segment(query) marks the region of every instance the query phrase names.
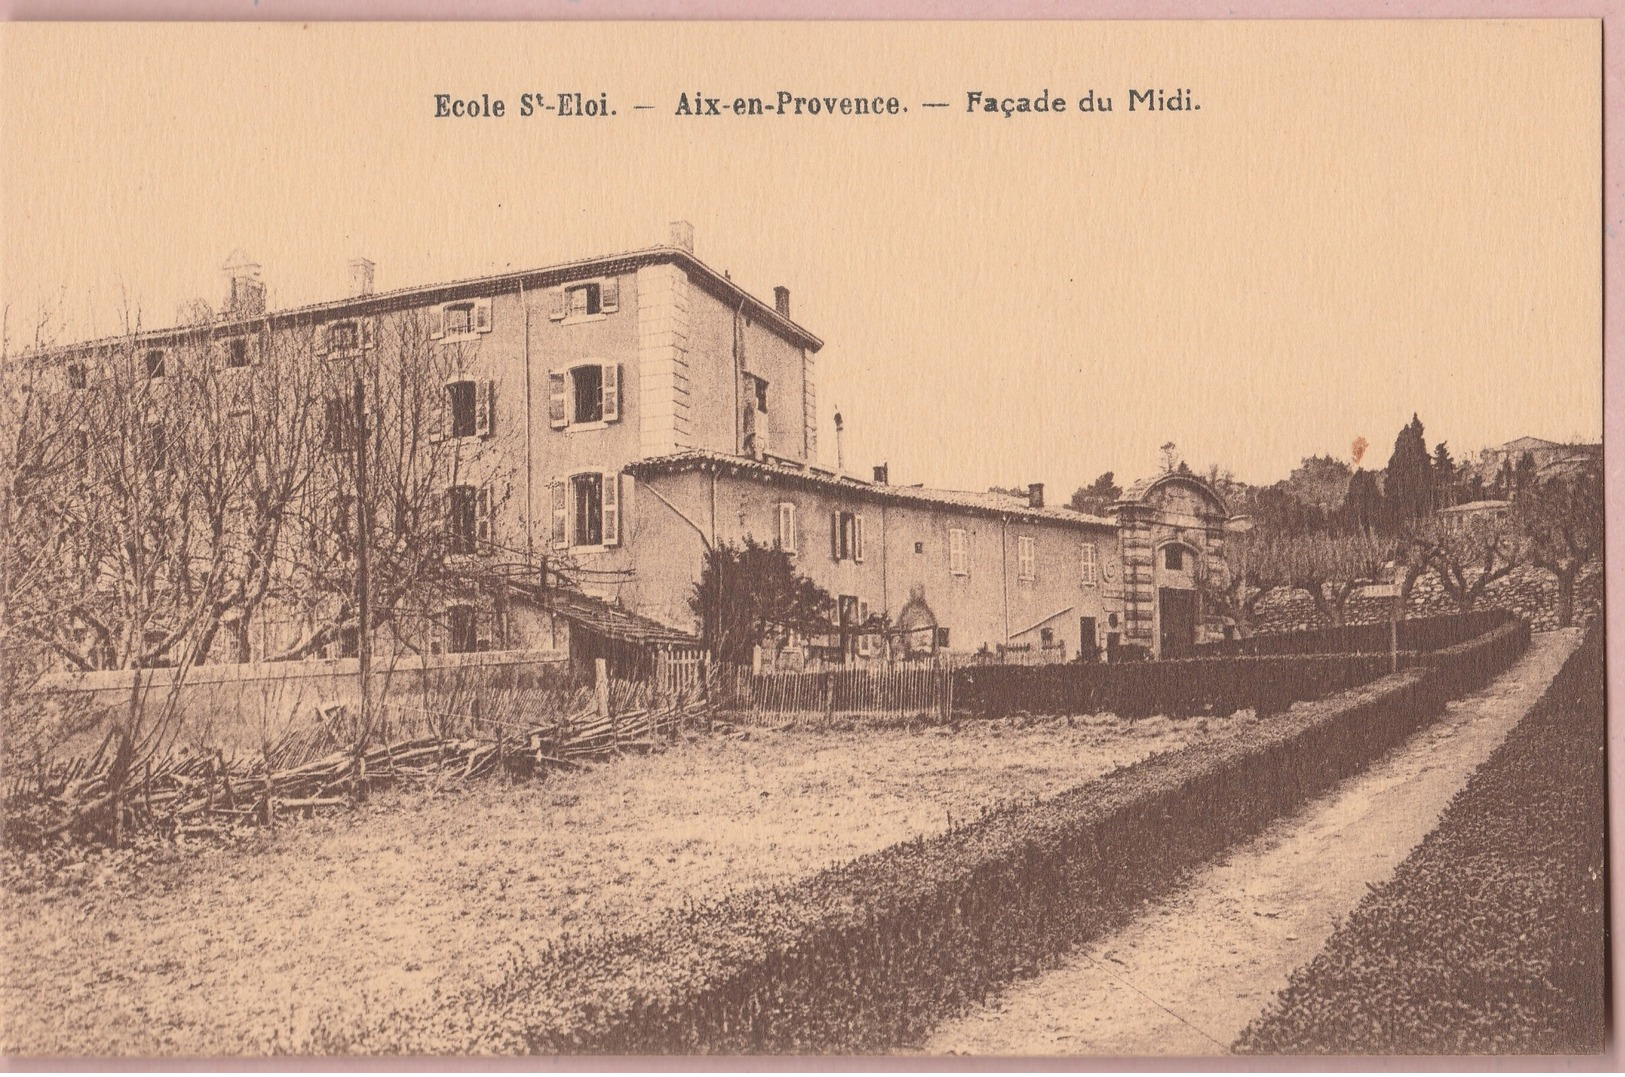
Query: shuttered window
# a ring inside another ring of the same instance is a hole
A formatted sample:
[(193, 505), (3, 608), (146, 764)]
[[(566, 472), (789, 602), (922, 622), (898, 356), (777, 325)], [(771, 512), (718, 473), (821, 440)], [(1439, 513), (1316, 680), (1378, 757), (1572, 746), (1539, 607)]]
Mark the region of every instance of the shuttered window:
[(967, 532), (963, 529), (955, 528), (949, 530), (949, 568), (952, 575), (963, 576), (968, 575), (968, 541)]
[(777, 521), (778, 543), (781, 549), (788, 553), (793, 554), (797, 553), (796, 508), (794, 503), (785, 502), (778, 505)]
[(1095, 543), (1091, 542), (1081, 544), (1080, 553), (1080, 574), (1081, 582), (1087, 586), (1094, 586), (1097, 582), (1097, 548)]
[(1019, 536), (1018, 541), (1018, 578), (1025, 581), (1032, 581), (1035, 577), (1035, 539), (1031, 536)]

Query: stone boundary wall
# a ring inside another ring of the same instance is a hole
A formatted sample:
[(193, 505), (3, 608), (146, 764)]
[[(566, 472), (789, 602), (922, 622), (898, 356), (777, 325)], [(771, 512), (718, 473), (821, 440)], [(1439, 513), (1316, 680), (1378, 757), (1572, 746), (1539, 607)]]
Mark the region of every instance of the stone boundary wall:
[[(1489, 585), (1475, 609), (1502, 609), (1527, 619), (1536, 632), (1557, 629), (1557, 584), (1555, 574), (1526, 564)], [(1275, 591), (1261, 600), (1254, 616), (1254, 633), (1292, 632), (1327, 627), (1330, 623), (1318, 614), (1310, 598), (1302, 591)], [(1437, 575), (1431, 572), (1416, 580), (1405, 615), (1413, 618), (1463, 612), (1446, 593)], [(1601, 561), (1585, 566), (1576, 582), (1574, 624), (1583, 627), (1599, 616), (1603, 608), (1603, 574)], [(1386, 622), (1390, 615), (1390, 600), (1353, 597), (1345, 608), (1349, 625)]]

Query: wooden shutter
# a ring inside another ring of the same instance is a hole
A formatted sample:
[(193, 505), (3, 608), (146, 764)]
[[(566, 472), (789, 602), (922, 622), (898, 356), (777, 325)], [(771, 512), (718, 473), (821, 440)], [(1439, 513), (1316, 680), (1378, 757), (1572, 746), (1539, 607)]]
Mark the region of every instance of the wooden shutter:
[(446, 305), (442, 305), (429, 312), (430, 328), (430, 335), (432, 339), (442, 339), (445, 334), (445, 321)]
[(328, 337), (330, 325), (324, 324), (316, 327), (315, 332), (315, 342), (314, 351), (317, 357), (326, 357), (328, 353)]
[(605, 422), (619, 421), (619, 399), (620, 395), (619, 378), (619, 363), (607, 363), (602, 365), (602, 417)]
[(491, 331), (493, 322), (492, 309), (492, 299), (487, 298), (474, 300), (472, 316), (474, 331), (483, 333)]
[(481, 380), (476, 383), (475, 421), (475, 432), (478, 437), (489, 438), (494, 432), (494, 380)]
[(840, 514), (833, 511), (830, 515), (831, 555), (833, 560), (840, 560), (841, 556), (840, 539)]
[(373, 349), (376, 345), (376, 325), (377, 319), (373, 317), (358, 318), (358, 327), (360, 346), (364, 349)]
[(452, 418), (449, 400), (451, 389), (449, 385), (444, 385), (434, 391), (427, 418), (429, 426), (428, 435), (431, 442), (442, 442), (450, 435), (450, 426)]
[(853, 519), (853, 549), (852, 554), (855, 561), (862, 562), (864, 558), (864, 518), (862, 514), (856, 514)]
[(796, 541), (796, 507), (794, 503), (780, 503), (778, 507), (778, 520), (779, 542), (782, 550), (793, 554), (797, 552)]
[(568, 311), (568, 300), (566, 289), (562, 286), (553, 290), (550, 297), (550, 306), (549, 319), (556, 321), (564, 319)]
[(550, 498), (552, 515), (550, 541), (553, 546), (562, 547), (568, 544), (567, 509), (567, 483), (561, 480), (555, 480), (550, 485)]
[(486, 483), (478, 489), (475, 510), (475, 536), (478, 542), (489, 545), (494, 542), (494, 490), (492, 484)]
[(602, 516), (602, 545), (618, 545), (620, 540), (620, 512), (619, 481), (620, 477), (618, 472), (605, 472), (602, 476), (601, 488)]
[(611, 277), (606, 279), (601, 283), (600, 296), (600, 311), (605, 314), (616, 312), (619, 306), (619, 277)]
[(858, 623), (860, 627), (857, 650), (859, 655), (868, 657), (872, 652), (872, 638), (865, 629), (869, 618), (869, 607), (867, 602), (860, 599), (858, 603)]
[(559, 371), (553, 371), (548, 373), (549, 395), (549, 421), (551, 428), (560, 429), (569, 425), (568, 395), (567, 373)]

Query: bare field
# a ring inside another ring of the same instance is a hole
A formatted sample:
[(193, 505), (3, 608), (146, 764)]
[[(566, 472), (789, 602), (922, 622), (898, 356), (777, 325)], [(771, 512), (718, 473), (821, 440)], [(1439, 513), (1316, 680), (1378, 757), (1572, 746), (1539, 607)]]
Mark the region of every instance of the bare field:
[(92, 854), (45, 874), (29, 863), (8, 862), (0, 903), (0, 1050), (17, 1055), (261, 1054), (287, 1048), (317, 1018), (409, 1003), (498, 971), (508, 956), (558, 936), (629, 929), (654, 910), (805, 874), (976, 815), (1001, 800), (1048, 796), (1153, 752), (1173, 750), (1201, 737), (1208, 722), (1155, 718), (1134, 722), (1107, 717), (971, 723), (955, 732), (753, 732), (749, 739), (710, 737), (536, 784), (500, 784), (383, 795), (356, 813), (303, 822), (226, 847)]

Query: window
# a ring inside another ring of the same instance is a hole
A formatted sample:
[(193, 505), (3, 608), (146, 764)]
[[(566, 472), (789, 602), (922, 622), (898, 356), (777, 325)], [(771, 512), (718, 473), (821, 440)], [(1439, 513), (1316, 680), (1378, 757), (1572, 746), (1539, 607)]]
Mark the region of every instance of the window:
[(249, 363), (248, 341), (246, 337), (232, 337), (227, 343), (225, 359), (226, 366), (233, 369), (247, 367)]
[(478, 490), (470, 485), (455, 485), (449, 489), (447, 503), (447, 527), (448, 551), (455, 555), (465, 555), (474, 553), (476, 549), (477, 527)]
[(166, 359), (165, 352), (161, 349), (151, 349), (146, 353), (145, 360), (146, 378), (155, 379), (164, 377), (166, 373)]
[(353, 413), (349, 402), (343, 394), (328, 397), (325, 407), (323, 434), (323, 450), (330, 453), (338, 453), (350, 451), (353, 447), (351, 434), (353, 427)]
[(861, 562), (864, 558), (864, 532), (862, 515), (845, 512), (833, 512), (831, 516), (831, 553), (834, 560), (852, 560)]
[(744, 375), (743, 390), (745, 398), (742, 416), (743, 452), (758, 458), (770, 451), (770, 427), (767, 409), (767, 398), (768, 384), (765, 380), (750, 374)]
[(473, 381), (459, 381), (447, 385), (447, 402), (450, 425), (450, 436), (456, 438), (474, 436), (476, 428), (476, 389)]
[(1087, 586), (1094, 586), (1097, 582), (1097, 548), (1095, 543), (1090, 542), (1081, 544), (1080, 551), (1080, 578), (1082, 583)]
[(924, 550), (924, 545), (923, 541), (916, 541), (914, 544), (914, 550), (915, 554), (923, 554)]
[(444, 333), (448, 336), (468, 335), (474, 333), (473, 310), (473, 303), (460, 303), (448, 305), (444, 309)]
[(82, 361), (69, 362), (67, 369), (67, 377), (70, 390), (79, 391), (85, 390), (88, 385), (88, 372), (86, 364)]
[(555, 546), (608, 546), (618, 544), (620, 516), (620, 478), (618, 472), (587, 472), (552, 484), (552, 541)]
[(778, 507), (777, 520), (778, 544), (781, 549), (788, 553), (793, 554), (797, 552), (796, 537), (796, 507), (794, 503), (780, 503)]
[(152, 424), (149, 428), (149, 456), (150, 470), (159, 471), (167, 469), (169, 461), (168, 456), (167, 432), (164, 426), (160, 424)]
[(859, 622), (858, 617), (859, 606), (857, 597), (852, 595), (839, 595), (837, 601), (837, 624), (844, 629), (855, 628)]
[(1164, 560), (1165, 568), (1172, 571), (1178, 571), (1183, 569), (1183, 548), (1174, 544), (1164, 547)]
[(935, 644), (938, 649), (948, 649), (950, 637), (949, 629), (945, 627), (937, 627), (935, 635)]
[(969, 575), (968, 562), (968, 551), (967, 532), (963, 529), (949, 529), (949, 566), (951, 574), (959, 576), (965, 576)]
[(567, 317), (575, 317), (596, 315), (602, 312), (602, 301), (601, 286), (596, 283), (573, 286), (567, 290), (568, 307)]
[(619, 278), (610, 277), (597, 281), (576, 283), (558, 288), (552, 294), (552, 304), (549, 316), (551, 320), (558, 321), (595, 318), (615, 312), (619, 304)]
[(571, 385), (574, 402), (573, 422), (579, 424), (603, 421), (603, 369), (599, 364), (574, 367), (571, 372)]
[(1031, 581), (1035, 579), (1035, 539), (1031, 536), (1018, 536), (1018, 579), (1025, 581)]
[(455, 604), (446, 607), (447, 641), (446, 649), (448, 653), (470, 653), (476, 651), (478, 647), (476, 610), (472, 605), (462, 604)]
[(1052, 628), (1046, 627), (1040, 629), (1040, 643), (1042, 647), (1052, 647), (1054, 644), (1054, 632)]
[[(471, 339), (478, 334), (492, 331), (492, 301), (487, 298), (445, 304), (438, 310), (438, 319), (431, 326), (433, 336), (450, 342)], [(364, 342), (364, 346), (370, 346), (370, 342)]]
[(768, 411), (768, 383), (765, 379), (752, 375), (746, 375), (750, 379), (756, 411), (766, 414)]
[(859, 628), (856, 651), (861, 656), (870, 656), (874, 651), (874, 637), (866, 630), (870, 619), (870, 610), (867, 602), (859, 600), (857, 611), (857, 624)]
[(354, 320), (332, 323), (327, 330), (327, 348), (330, 353), (342, 353), (356, 350), (360, 344), (358, 328)]
[(549, 422), (554, 429), (561, 429), (576, 426), (619, 421), (619, 365), (612, 363), (584, 363), (570, 369), (549, 372)]

